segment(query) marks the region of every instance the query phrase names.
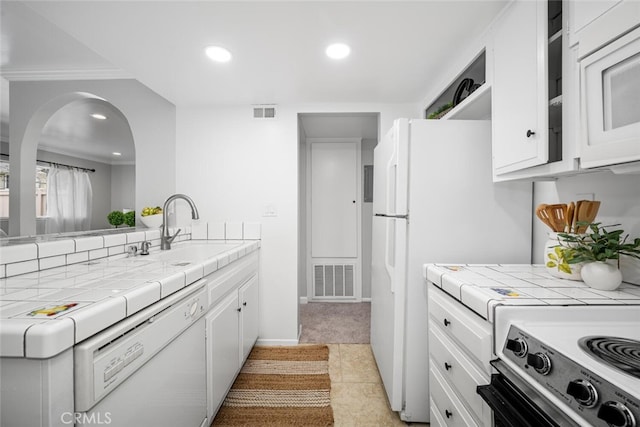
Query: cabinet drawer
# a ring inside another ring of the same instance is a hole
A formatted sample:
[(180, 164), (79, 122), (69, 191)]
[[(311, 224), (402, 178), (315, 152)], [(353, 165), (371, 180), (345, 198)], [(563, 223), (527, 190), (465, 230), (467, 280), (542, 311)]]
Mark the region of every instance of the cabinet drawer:
[(443, 418), (441, 414), (440, 410), (432, 399), (430, 397), (430, 418), (429, 427), (446, 427), (446, 423)]
[(491, 418), (491, 410), (476, 391), (477, 385), (485, 385), (490, 382), (489, 374), (483, 372), (466, 356), (458, 349), (456, 345), (441, 332), (439, 328), (432, 325), (429, 332), (430, 366), (438, 369), (443, 376), (475, 415), (484, 425), (489, 425)]
[(475, 360), (487, 372), (492, 372), (489, 363), (492, 358), (492, 331), (490, 323), (482, 319), (463, 305), (447, 295), (432, 284), (429, 288), (429, 310), (431, 323), (437, 325)]
[(460, 401), (436, 368), (430, 367), (430, 382), (431, 397), (444, 424), (449, 427), (476, 427), (478, 425), (473, 418)]

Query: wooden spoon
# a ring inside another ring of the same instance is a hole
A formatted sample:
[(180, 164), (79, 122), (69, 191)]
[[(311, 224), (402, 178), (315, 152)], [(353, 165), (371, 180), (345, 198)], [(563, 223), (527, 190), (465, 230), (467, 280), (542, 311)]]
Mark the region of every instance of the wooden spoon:
[[(578, 220), (591, 224), (595, 219), (597, 215), (600, 205), (600, 201), (586, 201), (582, 203), (580, 211)], [(586, 232), (588, 225), (584, 225), (578, 228), (577, 233), (581, 234)]]
[(552, 225), (552, 229), (557, 232), (563, 232), (565, 225), (565, 216), (567, 208), (567, 204), (553, 204), (545, 206), (545, 210), (550, 219)]
[(572, 230), (573, 218), (574, 220), (575, 205), (573, 201), (568, 205), (565, 217), (565, 223), (564, 232), (567, 233), (571, 233), (573, 229)]
[(578, 200), (575, 205), (574, 216), (572, 222), (571, 229), (573, 233), (577, 233), (577, 222), (580, 221), (579, 214), (580, 216), (580, 211), (584, 202), (587, 202), (587, 200)]
[(547, 205), (545, 204), (540, 204), (536, 209), (535, 213), (538, 218), (545, 224), (553, 230), (555, 231), (553, 226), (545, 209)]

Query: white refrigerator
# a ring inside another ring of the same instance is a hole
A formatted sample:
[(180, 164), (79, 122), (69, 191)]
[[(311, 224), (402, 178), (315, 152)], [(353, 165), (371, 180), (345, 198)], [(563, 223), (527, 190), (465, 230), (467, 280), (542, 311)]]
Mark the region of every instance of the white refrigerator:
[(426, 263), (531, 263), (532, 184), (519, 182), (493, 183), (491, 161), (491, 122), (485, 121), (398, 119), (374, 150), (374, 177), (371, 304), (371, 345), (391, 407), (406, 422), (429, 422), (429, 376), (427, 286), (422, 274), (422, 266)]

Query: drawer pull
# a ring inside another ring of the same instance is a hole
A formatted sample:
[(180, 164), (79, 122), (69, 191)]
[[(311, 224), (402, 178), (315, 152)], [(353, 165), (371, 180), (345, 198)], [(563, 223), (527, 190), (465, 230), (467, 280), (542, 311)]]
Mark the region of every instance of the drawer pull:
[(452, 418), (450, 417), (454, 414), (448, 410), (445, 410), (445, 414), (447, 418)]
[(444, 318), (444, 325), (445, 327), (451, 324), (451, 322), (446, 318)]
[(451, 369), (452, 367), (452, 365), (447, 363), (446, 361), (444, 364), (445, 368), (447, 371)]

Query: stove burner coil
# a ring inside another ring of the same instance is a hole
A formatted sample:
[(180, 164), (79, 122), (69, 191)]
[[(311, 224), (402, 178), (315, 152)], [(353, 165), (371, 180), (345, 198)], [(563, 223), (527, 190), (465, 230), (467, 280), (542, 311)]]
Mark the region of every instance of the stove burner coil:
[(626, 373), (627, 374), (640, 379), (640, 341), (617, 337), (601, 336), (588, 336), (580, 339), (579, 344), (580, 348), (593, 358), (602, 360), (607, 364)]

